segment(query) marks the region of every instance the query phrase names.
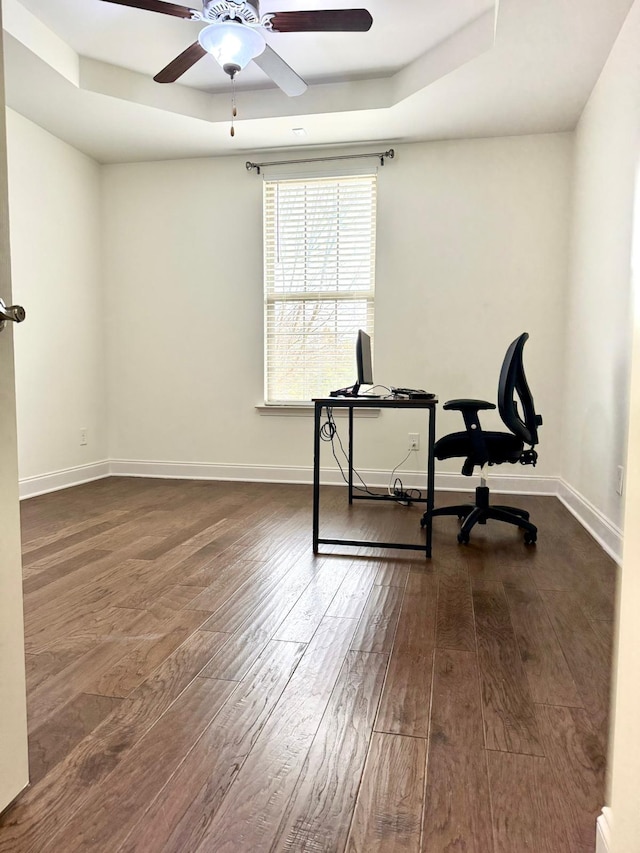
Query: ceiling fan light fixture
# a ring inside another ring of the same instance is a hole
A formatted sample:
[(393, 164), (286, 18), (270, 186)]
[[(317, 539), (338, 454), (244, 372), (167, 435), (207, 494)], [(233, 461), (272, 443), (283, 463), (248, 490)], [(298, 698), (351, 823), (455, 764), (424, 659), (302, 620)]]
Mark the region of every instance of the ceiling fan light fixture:
[(266, 43), (262, 35), (253, 28), (244, 24), (231, 21), (216, 22), (202, 29), (198, 37), (198, 41), (203, 49), (210, 53), (227, 74), (233, 77), (236, 72), (245, 68), (250, 61), (261, 54), (265, 49)]

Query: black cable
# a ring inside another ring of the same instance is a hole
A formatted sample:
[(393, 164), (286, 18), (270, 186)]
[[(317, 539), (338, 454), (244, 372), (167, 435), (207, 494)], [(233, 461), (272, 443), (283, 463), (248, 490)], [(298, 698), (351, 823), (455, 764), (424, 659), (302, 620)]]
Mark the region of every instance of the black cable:
[[(409, 506), (411, 502), (422, 498), (422, 492), (418, 489), (405, 489), (401, 480), (399, 477), (393, 479), (395, 473), (406, 461), (415, 450), (411, 448), (403, 459), (395, 467), (391, 473), (389, 481), (388, 492), (392, 497), (396, 497), (398, 501), (405, 506)], [(392, 479), (393, 481), (393, 490), (391, 484)]]
[[(393, 396), (392, 389), (388, 387), (383, 385), (378, 384), (371, 387), (365, 393), (357, 395), (362, 398), (370, 397), (381, 399), (385, 399)], [(379, 395), (370, 393), (376, 391), (376, 389), (381, 389), (387, 392), (385, 395)]]
[[(333, 418), (333, 411), (332, 407), (327, 407), (326, 411), (327, 417), (327, 421), (321, 426), (320, 433), (321, 440), (330, 442), (333, 456), (339, 469), (344, 482), (348, 484), (348, 479), (345, 475), (342, 465), (336, 454), (334, 442), (334, 438), (337, 438), (340, 448), (345, 459), (348, 464), (348, 456), (344, 449), (337, 427)], [(376, 493), (370, 490), (357, 470), (352, 469), (362, 484), (362, 487), (355, 485), (352, 487), (357, 490), (376, 497)]]
[[(348, 479), (345, 475), (343, 468), (335, 450), (334, 439), (337, 438), (340, 449), (348, 464), (348, 456), (345, 450), (333, 416), (333, 407), (326, 407), (326, 414), (327, 419), (320, 429), (320, 439), (331, 443), (332, 454), (339, 469), (344, 482), (348, 484)], [(423, 493), (417, 489), (404, 489), (401, 479), (396, 477), (393, 493), (388, 489), (389, 495), (396, 498), (397, 502), (405, 506), (409, 506), (411, 501), (421, 499)], [(378, 494), (370, 490), (358, 471), (354, 467), (353, 471), (363, 486), (353, 485), (354, 489), (373, 496), (378, 496)], [(392, 470), (391, 479), (397, 470), (406, 460), (412, 451), (410, 451), (405, 458)]]

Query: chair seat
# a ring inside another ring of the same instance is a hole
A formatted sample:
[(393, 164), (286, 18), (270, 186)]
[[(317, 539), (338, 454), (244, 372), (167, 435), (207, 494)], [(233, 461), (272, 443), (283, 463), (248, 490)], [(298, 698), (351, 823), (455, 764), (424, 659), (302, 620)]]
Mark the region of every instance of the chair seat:
[[(483, 437), (486, 444), (489, 464), (498, 464), (506, 462), (514, 463), (518, 461), (524, 449), (524, 442), (511, 433), (483, 431)], [(473, 448), (468, 433), (464, 431), (446, 435), (435, 442), (434, 451), (436, 458), (440, 460), (458, 457), (466, 457), (473, 460)]]

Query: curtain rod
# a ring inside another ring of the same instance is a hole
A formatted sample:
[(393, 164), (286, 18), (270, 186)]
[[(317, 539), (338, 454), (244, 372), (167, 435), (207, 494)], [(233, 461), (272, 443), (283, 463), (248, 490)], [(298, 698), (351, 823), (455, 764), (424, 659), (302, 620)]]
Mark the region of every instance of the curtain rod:
[(255, 169), (259, 175), (262, 167), (323, 162), (363, 158), (374, 157), (379, 159), (382, 167), (385, 163), (385, 158), (392, 159), (396, 156), (394, 149), (390, 149), (385, 152), (380, 152), (365, 154), (359, 154), (317, 158), (309, 159), (301, 159), (285, 161), (280, 161), (257, 163), (246, 161), (245, 167), (249, 172)]

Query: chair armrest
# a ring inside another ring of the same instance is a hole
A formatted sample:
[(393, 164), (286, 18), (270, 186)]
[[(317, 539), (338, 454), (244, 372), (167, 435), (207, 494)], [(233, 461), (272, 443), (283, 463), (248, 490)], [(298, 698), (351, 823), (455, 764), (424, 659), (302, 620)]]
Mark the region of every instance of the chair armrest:
[(469, 436), (472, 449), (472, 457), (467, 458), (462, 469), (462, 473), (467, 476), (471, 476), (475, 464), (484, 465), (488, 460), (488, 452), (478, 413), (481, 410), (487, 410), (496, 409), (496, 405), (487, 401), (471, 399), (455, 399), (446, 402), (443, 407), (444, 409), (460, 411), (463, 417), (466, 430)]
[(455, 399), (446, 402), (443, 406), (443, 409), (448, 410), (458, 410), (462, 412), (496, 409), (496, 405), (487, 401), (471, 399)]

